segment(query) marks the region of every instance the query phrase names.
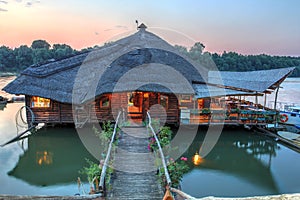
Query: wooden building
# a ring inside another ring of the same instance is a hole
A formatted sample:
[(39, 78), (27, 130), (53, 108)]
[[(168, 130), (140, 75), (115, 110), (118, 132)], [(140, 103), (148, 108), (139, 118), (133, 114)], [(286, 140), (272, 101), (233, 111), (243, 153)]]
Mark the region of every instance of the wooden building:
[[(240, 119), (244, 116), (240, 111), (235, 114), (226, 112), (233, 111), (229, 104), (228, 96), (267, 95), (275, 90), (294, 69), (288, 68), (272, 70), (251, 72), (218, 72), (210, 71), (180, 53), (176, 48), (157, 36), (145, 30), (145, 26), (141, 25), (138, 32), (134, 34), (94, 50), (76, 55), (60, 60), (52, 61), (48, 63), (30, 67), (23, 71), (19, 77), (5, 87), (5, 91), (14, 94), (23, 94), (26, 98), (27, 114), (28, 120), (32, 119), (34, 114), (34, 123), (51, 123), (55, 124), (74, 123), (79, 127), (87, 123), (103, 122), (109, 120), (114, 121), (118, 112), (123, 110), (123, 115), (129, 119), (142, 120), (146, 119), (146, 113), (149, 109), (155, 118), (165, 118), (166, 123), (207, 124), (214, 122), (219, 123), (227, 119), (227, 123), (245, 123)], [(259, 121), (251, 120), (251, 124)], [(271, 117), (275, 114), (270, 112)]]

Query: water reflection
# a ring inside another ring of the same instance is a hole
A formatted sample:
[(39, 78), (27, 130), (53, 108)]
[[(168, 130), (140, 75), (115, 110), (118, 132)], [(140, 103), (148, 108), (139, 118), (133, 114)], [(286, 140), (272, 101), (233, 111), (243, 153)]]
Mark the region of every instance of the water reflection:
[(7, 103), (0, 103), (0, 111), (3, 111), (6, 107)]
[[(220, 178), (224, 179), (224, 184), (232, 185), (238, 182), (242, 185), (246, 183), (255, 187), (259, 187), (261, 191), (257, 190), (254, 192), (263, 193), (279, 193), (276, 182), (273, 177), (271, 169), (272, 158), (276, 157), (276, 151), (280, 149), (279, 145), (275, 142), (268, 139), (252, 133), (241, 130), (224, 130), (216, 145), (210, 153), (204, 158), (198, 157), (198, 152), (202, 145), (206, 131), (199, 131), (194, 141), (185, 154), (189, 159), (190, 172), (184, 177), (182, 186), (184, 190), (198, 197), (209, 195), (234, 196), (240, 196), (249, 195), (243, 193), (244, 189), (237, 185), (230, 191), (223, 191), (226, 190), (209, 175), (213, 171), (214, 175), (219, 174)], [(199, 186), (198, 190), (191, 191), (188, 187), (191, 185), (197, 185)], [(214, 191), (210, 194), (205, 191)], [(198, 176), (200, 172), (202, 176)]]
[(77, 178), (79, 175), (78, 171), (86, 164), (85, 158), (92, 160), (94, 159), (82, 144), (74, 128), (49, 128), (40, 130), (36, 133), (28, 138), (28, 149), (21, 155), (17, 164), (8, 174), (33, 185), (42, 186), (46, 186), (59, 184), (76, 182)]
[(193, 157), (192, 156), (192, 161), (194, 165), (198, 166), (199, 165), (202, 163), (203, 163), (204, 160), (203, 159), (199, 154), (197, 151)]

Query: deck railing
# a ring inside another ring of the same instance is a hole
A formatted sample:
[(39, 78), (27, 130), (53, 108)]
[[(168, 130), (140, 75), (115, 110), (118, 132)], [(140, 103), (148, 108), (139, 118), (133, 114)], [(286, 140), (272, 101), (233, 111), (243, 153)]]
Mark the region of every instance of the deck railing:
[(110, 141), (108, 149), (104, 163), (102, 168), (101, 173), (99, 184), (99, 189), (103, 196), (105, 196), (105, 179), (107, 167), (108, 166), (111, 154), (113, 143), (115, 139), (116, 134), (119, 121), (120, 116), (122, 112), (123, 111), (119, 111), (114, 127), (113, 134)]
[(216, 122), (230, 123), (243, 124), (261, 124), (272, 123), (276, 120), (275, 116), (279, 113), (275, 110), (243, 109), (230, 109), (226, 110), (216, 109), (181, 109), (181, 114), (180, 119), (181, 123), (186, 124), (196, 124)]
[(149, 122), (148, 125), (153, 135), (158, 146), (158, 148), (162, 162), (167, 183), (168, 186), (171, 187), (171, 182), (172, 184), (171, 180), (167, 167), (164, 154), (161, 147), (160, 143), (154, 130), (151, 124), (152, 122), (151, 117), (148, 111), (147, 113), (148, 118)]

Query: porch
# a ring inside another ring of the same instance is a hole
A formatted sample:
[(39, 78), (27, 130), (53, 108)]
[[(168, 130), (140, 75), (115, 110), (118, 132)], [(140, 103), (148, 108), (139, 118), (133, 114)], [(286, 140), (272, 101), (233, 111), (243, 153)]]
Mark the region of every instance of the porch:
[[(203, 125), (215, 124), (234, 125), (264, 125), (276, 122), (277, 113), (279, 112), (258, 104), (238, 98), (227, 97), (225, 98), (212, 98), (211, 100), (199, 99), (197, 101), (198, 105), (197, 107), (197, 103), (192, 110), (186, 107), (180, 109), (180, 124)], [(204, 106), (204, 101), (209, 101), (209, 106)]]

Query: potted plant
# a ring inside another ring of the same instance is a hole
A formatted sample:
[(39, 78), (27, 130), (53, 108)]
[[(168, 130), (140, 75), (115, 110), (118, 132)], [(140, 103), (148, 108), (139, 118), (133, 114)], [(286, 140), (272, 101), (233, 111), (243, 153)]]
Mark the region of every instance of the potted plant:
[(97, 193), (99, 193), (99, 183), (101, 174), (101, 170), (102, 170), (101, 166), (92, 161), (88, 159), (86, 159), (87, 162), (89, 166), (88, 167), (84, 167), (79, 171), (81, 174), (85, 174), (87, 177), (88, 181), (90, 185), (90, 194)]

